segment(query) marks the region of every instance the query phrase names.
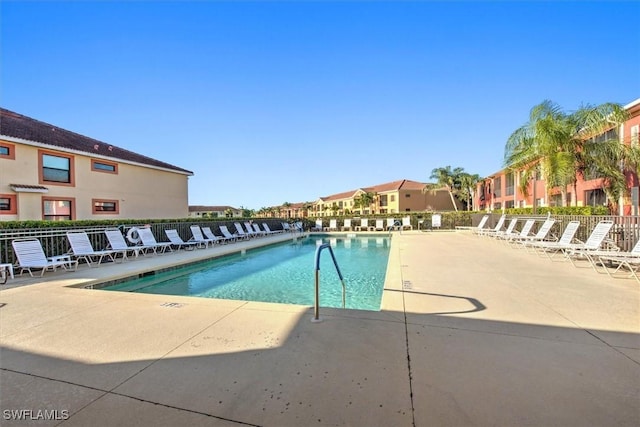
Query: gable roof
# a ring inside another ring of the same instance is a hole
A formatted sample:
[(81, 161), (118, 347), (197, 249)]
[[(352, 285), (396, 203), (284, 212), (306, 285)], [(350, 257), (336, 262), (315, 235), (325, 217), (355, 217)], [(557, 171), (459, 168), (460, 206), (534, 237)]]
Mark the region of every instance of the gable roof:
[(358, 189), (345, 192), (322, 197), (318, 198), (323, 202), (352, 198), (359, 192), (367, 192), (380, 193), (392, 191), (407, 190), (422, 190), (427, 184), (415, 181), (403, 179), (387, 183), (380, 184), (369, 187), (363, 187)]
[(240, 209), (235, 208), (231, 206), (213, 206), (195, 205), (191, 205), (187, 208), (189, 212), (203, 212), (201, 211), (207, 212), (209, 211), (222, 212), (228, 209), (234, 210), (235, 211), (239, 211)]
[(53, 149), (58, 149), (62, 151), (73, 151), (128, 162), (140, 164), (146, 166), (165, 169), (193, 176), (193, 172), (110, 144), (69, 131), (47, 123), (42, 122), (0, 107), (0, 138), (2, 136), (49, 146)]
[(320, 197), (320, 199), (324, 202), (335, 200), (346, 199), (353, 197), (357, 192), (362, 191), (359, 189), (357, 190), (353, 190), (328, 196)]

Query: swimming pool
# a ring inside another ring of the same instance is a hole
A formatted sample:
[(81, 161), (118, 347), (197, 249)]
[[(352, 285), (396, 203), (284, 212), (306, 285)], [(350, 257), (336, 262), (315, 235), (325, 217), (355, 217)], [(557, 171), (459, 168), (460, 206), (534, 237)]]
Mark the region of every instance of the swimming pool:
[[(314, 305), (314, 265), (316, 246), (322, 243), (329, 243), (335, 255), (346, 284), (346, 308), (379, 311), (380, 307), (389, 252), (390, 241), (388, 236), (346, 235), (337, 236), (323, 235), (315, 235), (293, 242), (287, 242), (247, 251), (245, 254), (236, 254), (218, 258), (195, 265), (132, 280), (104, 288), (104, 290), (201, 297), (307, 305)], [(320, 260), (320, 307), (342, 307), (342, 287), (329, 253), (324, 250)]]

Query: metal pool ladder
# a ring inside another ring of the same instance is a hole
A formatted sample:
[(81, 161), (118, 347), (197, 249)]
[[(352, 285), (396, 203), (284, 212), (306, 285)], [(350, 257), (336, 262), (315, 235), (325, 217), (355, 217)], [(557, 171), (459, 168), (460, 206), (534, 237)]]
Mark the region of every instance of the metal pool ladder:
[(318, 246), (316, 250), (315, 259), (315, 296), (314, 317), (310, 320), (315, 323), (322, 321), (319, 314), (319, 285), (320, 255), (323, 249), (328, 249), (339, 277), (341, 281), (342, 287), (342, 308), (345, 308), (345, 296), (346, 290), (345, 286), (344, 279), (340, 270), (334, 254), (332, 249), (329, 243), (325, 243)]

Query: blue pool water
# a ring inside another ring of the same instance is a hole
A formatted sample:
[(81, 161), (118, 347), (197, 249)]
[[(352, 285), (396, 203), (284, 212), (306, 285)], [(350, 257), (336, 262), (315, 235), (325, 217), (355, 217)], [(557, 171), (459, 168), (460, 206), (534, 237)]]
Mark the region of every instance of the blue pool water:
[[(196, 265), (133, 280), (103, 289), (108, 290), (173, 295), (310, 305), (314, 305), (314, 265), (316, 246), (322, 243), (329, 243), (335, 255), (346, 284), (346, 308), (379, 311), (389, 252), (389, 237), (352, 235), (344, 236), (315, 235), (293, 242), (288, 242), (248, 251), (243, 255), (235, 254), (215, 259)], [(320, 307), (342, 307), (342, 287), (328, 250), (323, 250), (320, 262)]]

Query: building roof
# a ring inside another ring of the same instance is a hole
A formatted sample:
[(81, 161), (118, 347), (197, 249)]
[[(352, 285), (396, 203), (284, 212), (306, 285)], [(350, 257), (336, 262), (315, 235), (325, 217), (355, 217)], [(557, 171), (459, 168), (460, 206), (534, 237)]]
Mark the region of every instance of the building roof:
[(241, 210), (230, 206), (211, 206), (195, 205), (191, 205), (187, 208), (189, 212), (200, 212), (204, 211), (206, 212), (213, 211), (217, 212), (224, 211), (228, 209), (237, 210)]
[(347, 199), (353, 197), (359, 190), (353, 190), (345, 192), (336, 194), (335, 194), (328, 196), (320, 197), (320, 199), (324, 202), (335, 200)]
[(415, 181), (403, 179), (387, 183), (380, 184), (369, 187), (363, 187), (358, 189), (345, 192), (322, 197), (320, 198), (323, 202), (346, 199), (354, 197), (359, 192), (367, 192), (380, 193), (392, 191), (407, 190), (422, 190), (427, 184)]
[(362, 189), (368, 192), (374, 192), (378, 193), (382, 192), (404, 190), (422, 190), (426, 184), (415, 181), (403, 179), (404, 180), (400, 180), (391, 182), (377, 185)]
[(75, 151), (97, 156), (159, 168), (166, 169), (186, 174), (193, 176), (193, 172), (113, 145), (69, 131), (47, 123), (42, 122), (0, 107), (0, 137), (7, 137), (41, 144), (64, 151)]

